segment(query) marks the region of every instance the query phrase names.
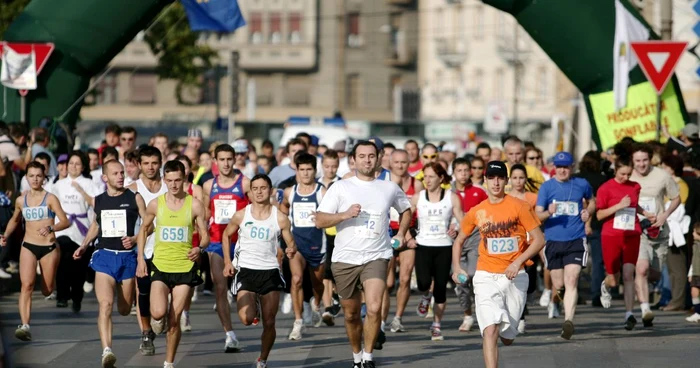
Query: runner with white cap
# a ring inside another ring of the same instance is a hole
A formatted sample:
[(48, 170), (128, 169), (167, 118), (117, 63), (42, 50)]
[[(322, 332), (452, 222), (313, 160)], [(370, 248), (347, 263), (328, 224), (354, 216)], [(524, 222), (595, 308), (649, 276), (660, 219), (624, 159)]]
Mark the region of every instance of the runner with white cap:
[(249, 148), (248, 142), (244, 139), (238, 139), (233, 142), (232, 147), (236, 153), (235, 158), (234, 168), (242, 173), (246, 178), (250, 179), (257, 174), (257, 162), (252, 160), (248, 160), (248, 156)]

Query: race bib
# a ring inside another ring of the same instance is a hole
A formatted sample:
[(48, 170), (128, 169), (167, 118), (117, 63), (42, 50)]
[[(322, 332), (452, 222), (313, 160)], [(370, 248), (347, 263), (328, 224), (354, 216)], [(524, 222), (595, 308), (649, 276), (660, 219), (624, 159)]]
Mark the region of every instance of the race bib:
[(180, 226), (161, 226), (159, 228), (160, 240), (163, 242), (172, 242), (170, 243), (179, 242), (187, 242), (189, 238), (188, 228)]
[(230, 220), (236, 212), (237, 208), (237, 200), (228, 200), (214, 199), (214, 207), (215, 211), (214, 216), (214, 223), (219, 224), (228, 224)]
[(578, 216), (579, 212), (579, 203), (573, 202), (567, 201), (569, 202), (555, 202), (555, 215), (560, 216)]
[(116, 237), (120, 238), (127, 235), (127, 225), (126, 210), (123, 209), (119, 210), (101, 210), (101, 225), (102, 237), (108, 238), (112, 238)]
[(379, 212), (372, 212), (363, 210), (356, 219), (355, 232), (355, 236), (359, 238), (366, 238), (375, 239), (381, 236), (382, 232), (386, 233), (388, 228), (382, 228), (382, 214)]
[(613, 227), (614, 229), (623, 230), (634, 230), (635, 226), (635, 216), (636, 212), (634, 208), (628, 207), (630, 208), (624, 208), (620, 210), (616, 211), (614, 218)]
[(48, 217), (48, 206), (39, 206), (37, 207), (24, 207), (22, 210), (23, 216), (26, 221), (37, 221), (49, 218)]
[(656, 202), (655, 198), (651, 197), (640, 197), (638, 202), (639, 206), (645, 210), (645, 211), (650, 212), (656, 214), (657, 212), (656, 206)]
[(509, 237), (507, 238), (487, 238), (487, 246), (489, 254), (495, 255), (510, 254), (518, 251), (518, 237)]
[(316, 203), (310, 203), (294, 202), (293, 205), (293, 215), (294, 227), (305, 228), (311, 227), (315, 227), (314, 217), (312, 213), (316, 211)]
[[(447, 232), (447, 228), (444, 220), (440, 217), (428, 217), (428, 219), (424, 220), (425, 228), (425, 236), (433, 238), (446, 236)], [(420, 230), (423, 231), (423, 229)]]

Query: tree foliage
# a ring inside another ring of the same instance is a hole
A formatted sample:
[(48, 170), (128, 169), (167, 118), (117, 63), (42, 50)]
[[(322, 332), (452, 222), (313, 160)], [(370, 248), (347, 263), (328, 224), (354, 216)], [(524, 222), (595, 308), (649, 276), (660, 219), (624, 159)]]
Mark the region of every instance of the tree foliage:
[(24, 9), (31, 0), (0, 0), (0, 40), (4, 39), (4, 34), (7, 29), (14, 20)]
[(158, 60), (156, 71), (160, 79), (173, 79), (177, 81), (176, 96), (179, 103), (184, 103), (182, 96), (183, 92), (188, 88), (201, 86), (201, 72), (211, 68), (213, 59), (217, 57), (217, 52), (207, 46), (197, 42), (198, 38), (197, 34), (190, 29), (183, 6), (178, 2), (165, 9), (160, 20), (145, 34), (145, 40)]

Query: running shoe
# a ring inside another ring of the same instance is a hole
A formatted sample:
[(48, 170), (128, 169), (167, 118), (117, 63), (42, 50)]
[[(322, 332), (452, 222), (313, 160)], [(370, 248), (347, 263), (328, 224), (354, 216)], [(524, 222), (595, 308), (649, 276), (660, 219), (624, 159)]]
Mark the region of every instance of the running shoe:
[(183, 311), (181, 318), (180, 325), (182, 333), (183, 332), (188, 332), (192, 330), (192, 328), (189, 313)]
[(134, 303), (131, 308), (130, 315), (135, 316), (137, 315), (137, 307)]
[(57, 300), (56, 305), (57, 308), (67, 308), (68, 306), (68, 301), (66, 300)]
[(72, 304), (72, 310), (74, 313), (78, 313), (81, 311), (81, 307), (82, 305), (81, 301), (73, 301)]
[(227, 335), (225, 342), (225, 353), (231, 353), (240, 351), (240, 345), (239, 341), (235, 338), (230, 336), (231, 335)]
[(383, 344), (386, 343), (386, 336), (385, 332), (380, 330), (379, 333), (377, 340), (375, 343), (374, 348), (376, 350), (382, 350), (383, 348)]
[(102, 355), (102, 368), (114, 368), (117, 360), (116, 356), (114, 354), (110, 348), (105, 348)]
[(557, 318), (560, 316), (559, 311), (559, 304), (557, 303), (550, 303), (548, 307), (548, 318), (551, 319)]
[(645, 327), (653, 327), (654, 314), (651, 310), (647, 310), (642, 313), (642, 319), (644, 328)]
[(11, 279), (12, 277), (12, 275), (4, 270), (5, 269), (0, 268), (0, 279)]
[(164, 362), (164, 364), (163, 368), (175, 368), (175, 367), (174, 363), (172, 363)]
[(162, 319), (158, 320), (151, 318), (150, 325), (152, 329), (153, 332), (157, 335), (164, 333), (166, 329), (167, 322), (167, 318), (164, 316)]
[(292, 309), (292, 299), (290, 294), (288, 293), (283, 293), (284, 295), (282, 299), (282, 305), (281, 309), (282, 313), (287, 315), (291, 313)]
[(207, 289), (204, 289), (202, 292), (203, 295), (206, 296), (210, 296), (212, 295), (212, 291)]
[(302, 339), (302, 335), (305, 329), (304, 322), (303, 320), (295, 320), (292, 330), (289, 335), (287, 339), (296, 341)]
[(600, 301), (602, 306), (607, 309), (611, 307), (612, 300), (612, 296), (608, 290), (606, 285), (604, 281), (601, 284), (601, 292)]
[(376, 368), (374, 361), (369, 360), (367, 361), (363, 361), (362, 364), (362, 368)]
[(191, 299), (192, 302), (196, 302), (198, 299), (198, 291), (196, 290), (194, 290), (193, 295)]
[(330, 307), (325, 309), (324, 313), (322, 315), (322, 321), (328, 326), (334, 326), (335, 324), (334, 320), (335, 318), (334, 314), (332, 312), (332, 307), (331, 309)]
[(442, 341), (445, 339), (444, 338), (441, 332), (441, 328), (438, 326), (433, 326), (431, 329), (431, 340), (434, 341)]
[(696, 313), (694, 313), (694, 314), (686, 318), (686, 321), (689, 322), (696, 323), (700, 323), (700, 314)]
[(25, 325), (19, 325), (15, 332), (15, 337), (18, 339), (22, 341), (30, 341), (32, 340), (32, 336), (30, 331), (30, 327)]
[(322, 322), (322, 316), (320, 312), (320, 307), (319, 309), (313, 310), (312, 311), (312, 323), (314, 327), (320, 327)]
[(56, 291), (53, 292), (49, 295), (45, 297), (45, 300), (56, 300), (57, 296)]
[(526, 328), (527, 324), (525, 320), (524, 319), (520, 319), (518, 325), (518, 333), (521, 334), (526, 334)]
[(353, 364), (352, 368), (362, 368), (362, 363), (360, 362), (357, 363), (353, 362)]
[(392, 321), (390, 325), (390, 331), (393, 333), (401, 332), (405, 332), (405, 329), (402, 323), (401, 317), (395, 316)]
[(421, 317), (425, 318), (427, 316), (429, 307), (430, 305), (430, 297), (422, 296), (419, 304), (417, 307), (416, 311), (418, 316)]
[(633, 330), (637, 322), (636, 318), (632, 315), (630, 316), (629, 316), (625, 322), (625, 330), (629, 331)]
[(153, 341), (156, 335), (153, 331), (143, 331), (142, 334), (141, 343), (139, 349), (142, 355), (147, 356), (151, 356), (155, 354), (155, 347)]
[(563, 323), (562, 328), (561, 337), (566, 340), (570, 340), (570, 339), (574, 332), (574, 325), (572, 321), (568, 320)]
[(334, 317), (338, 317), (339, 314), (342, 308), (341, 307), (339, 304), (335, 304), (331, 306), (330, 309), (326, 309), (328, 310), (332, 313)]
[(540, 306), (543, 307), (548, 307), (551, 301), (552, 295), (552, 290), (550, 289), (544, 289), (539, 301)]
[(463, 316), (463, 321), (459, 328), (460, 333), (461, 332), (469, 332), (472, 328), (474, 324), (474, 320), (473, 316)]
[(431, 298), (431, 299), (426, 316), (425, 317), (426, 319), (430, 319), (434, 317), (434, 312), (433, 308), (434, 304), (434, 298)]
[(267, 363), (263, 361), (259, 358), (258, 359), (256, 362), (256, 368), (267, 368)]

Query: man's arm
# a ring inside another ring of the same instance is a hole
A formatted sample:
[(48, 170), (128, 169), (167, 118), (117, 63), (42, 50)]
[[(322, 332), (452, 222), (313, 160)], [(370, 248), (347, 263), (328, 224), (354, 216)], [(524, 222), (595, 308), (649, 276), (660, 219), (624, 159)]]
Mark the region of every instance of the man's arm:
[(206, 201), (205, 203), (203, 199), (203, 204), (205, 204), (205, 215), (204, 217), (208, 220), (211, 216), (211, 212), (209, 206), (209, 202), (210, 194), (214, 179), (208, 179), (202, 186), (202, 197), (207, 199), (207, 203)]
[(226, 265), (231, 264), (231, 252), (230, 248), (231, 240), (231, 236), (237, 232), (238, 232), (241, 223), (245, 214), (245, 209), (241, 209), (234, 214), (227, 225), (222, 236), (222, 248), (224, 256), (224, 261)]
[(285, 251), (289, 259), (292, 259), (295, 255), (297, 251), (296, 245), (293, 236), (291, 232), (291, 225), (290, 221), (287, 217), (283, 216), (278, 216), (278, 224), (280, 227), (283, 239), (287, 245), (287, 247)]
[(137, 237), (138, 253), (138, 257), (139, 263), (145, 262), (144, 257), (145, 248), (147, 237), (148, 228), (152, 226), (157, 212), (157, 201), (151, 201), (147, 207), (145, 217), (142, 218), (142, 224), (139, 232)]
[(335, 226), (344, 221), (358, 216), (361, 210), (360, 204), (354, 204), (346, 212), (331, 214), (333, 213), (316, 212), (316, 228), (323, 229)]
[(195, 220), (198, 230), (200, 241), (199, 248), (204, 250), (208, 246), (210, 241), (207, 226), (207, 222), (205, 218), (206, 211), (204, 205), (198, 199), (193, 199), (193, 213), (195, 216)]

